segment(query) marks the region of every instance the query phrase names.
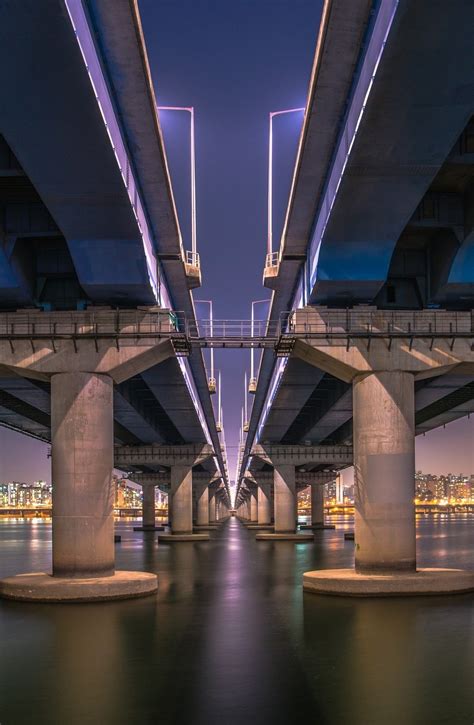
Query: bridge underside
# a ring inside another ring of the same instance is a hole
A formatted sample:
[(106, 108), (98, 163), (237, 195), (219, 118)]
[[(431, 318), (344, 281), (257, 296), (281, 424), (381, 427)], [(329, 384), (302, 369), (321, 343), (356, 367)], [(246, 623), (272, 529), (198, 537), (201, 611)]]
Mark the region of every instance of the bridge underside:
[[(182, 246), (138, 12), (135, 5), (127, 0), (44, 0), (28, 0), (22, 3), (8, 3), (0, 9), (0, 80), (3, 102), (0, 128), (0, 311), (36, 307), (47, 311), (88, 309), (105, 305), (120, 308), (157, 305), (184, 311), (190, 319), (194, 318), (193, 301), (189, 291)], [(114, 387), (115, 440), (122, 443), (205, 443), (211, 439), (223, 467), (219, 441), (201, 351), (197, 351), (187, 360), (174, 357)], [(50, 385), (0, 374), (0, 423), (47, 441), (50, 437)]]
[[(352, 389), (351, 385), (317, 369), (301, 360), (290, 358), (281, 379), (279, 387), (259, 439), (273, 443), (296, 444), (339, 444), (352, 442)], [(416, 434), (421, 434), (474, 412), (474, 382), (469, 375), (448, 374), (417, 382), (415, 395), (416, 417)]]
[[(470, 55), (469, 17), (474, 23), (473, 6), (468, 2), (446, 3), (424, 0), (414, 3), (403, 0), (397, 5), (391, 24), (380, 10), (354, 80), (345, 129), (338, 144), (311, 245), (310, 298), (313, 303), (343, 306), (357, 302), (376, 302), (379, 306), (411, 309), (439, 303), (461, 309), (470, 307), (474, 300), (474, 276), (472, 231), (474, 163), (474, 129), (471, 119), (474, 109)], [(390, 31), (383, 47), (381, 34), (383, 29)], [(362, 87), (365, 83), (368, 90), (362, 106)], [(337, 179), (338, 166), (346, 156)], [(364, 264), (355, 263), (363, 257)]]

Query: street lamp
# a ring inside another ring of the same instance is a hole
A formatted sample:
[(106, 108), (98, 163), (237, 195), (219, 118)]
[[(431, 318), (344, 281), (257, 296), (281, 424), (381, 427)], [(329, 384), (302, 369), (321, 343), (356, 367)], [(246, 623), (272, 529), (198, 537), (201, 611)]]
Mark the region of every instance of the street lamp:
[(190, 279), (190, 284), (191, 288), (199, 287), (201, 283), (200, 264), (200, 258), (197, 249), (196, 205), (196, 173), (195, 150), (195, 126), (194, 107), (162, 106), (158, 106), (158, 111), (170, 111), (185, 112), (190, 114), (190, 164), (191, 186), (191, 252), (186, 251), (186, 257), (185, 261), (187, 274)]
[[(254, 357), (254, 349), (252, 345), (251, 350), (251, 365), (249, 386), (248, 390), (249, 394), (255, 394), (257, 387), (257, 379), (255, 374)], [(268, 303), (271, 301), (267, 299), (261, 299), (263, 300), (252, 301), (251, 306), (251, 337), (254, 338), (254, 327), (255, 319), (254, 308), (257, 304)]]
[[(215, 394), (217, 389), (215, 376), (214, 371), (214, 349), (211, 342), (210, 353), (210, 376), (208, 379), (208, 388), (210, 394)], [(213, 335), (213, 305), (212, 300), (195, 300), (195, 304), (200, 303), (209, 305), (209, 330), (211, 339)]]
[(244, 403), (243, 414), (242, 429), (245, 433), (249, 431), (248, 409), (247, 390), (248, 392), (247, 377), (247, 373), (245, 370), (244, 383)]
[(267, 202), (268, 206), (267, 211), (267, 251), (264, 274), (264, 283), (266, 278), (274, 278), (278, 273), (278, 264), (279, 252), (273, 252), (273, 222), (272, 218), (273, 210), (273, 119), (278, 116), (299, 112), (304, 112), (306, 108), (302, 107), (283, 110), (269, 113), (269, 143), (268, 166), (268, 195)]
[[(216, 428), (218, 433), (221, 433), (223, 429), (222, 400), (222, 390), (221, 375), (221, 371), (219, 371), (218, 376), (218, 406), (217, 417)], [(212, 347), (211, 350), (212, 352)]]

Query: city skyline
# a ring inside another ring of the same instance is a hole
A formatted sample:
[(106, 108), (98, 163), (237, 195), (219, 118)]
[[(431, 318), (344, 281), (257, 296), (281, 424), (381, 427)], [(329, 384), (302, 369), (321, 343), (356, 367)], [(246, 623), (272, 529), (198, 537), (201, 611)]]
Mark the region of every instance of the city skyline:
[[(417, 437), (415, 442), (416, 470), (429, 471), (438, 475), (453, 473), (469, 474), (474, 471), (474, 418), (467, 416), (450, 423), (445, 427), (438, 428)], [(41, 441), (6, 428), (0, 428), (0, 480), (39, 480), (51, 481), (50, 444)], [(352, 467), (343, 471), (344, 485), (350, 485), (353, 479)]]
[[(445, 475), (451, 473), (469, 475), (474, 472), (474, 419), (465, 417), (451, 423), (445, 428), (441, 427), (416, 438), (416, 470), (428, 471), (437, 475)], [(0, 480), (40, 480), (51, 481), (51, 467), (48, 455), (51, 445), (8, 429), (3, 428), (0, 437)], [(353, 476), (351, 468), (344, 471), (344, 483), (349, 486)]]

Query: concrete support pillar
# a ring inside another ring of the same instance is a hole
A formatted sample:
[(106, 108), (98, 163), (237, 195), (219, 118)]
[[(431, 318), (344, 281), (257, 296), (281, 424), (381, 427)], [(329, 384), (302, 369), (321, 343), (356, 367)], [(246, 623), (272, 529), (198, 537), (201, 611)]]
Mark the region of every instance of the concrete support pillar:
[(143, 496), (143, 500), (142, 519), (143, 527), (155, 527), (155, 520), (156, 516), (155, 511), (155, 486), (151, 484), (146, 484), (142, 486)]
[(378, 573), (416, 570), (416, 560), (414, 486), (415, 464), (414, 414), (414, 378), (412, 374), (403, 372), (382, 372), (357, 377), (353, 384), (354, 422), (355, 512), (355, 564), (357, 573)]
[(275, 533), (296, 533), (297, 506), (296, 479), (295, 470), (295, 466), (290, 464), (285, 464), (281, 465), (275, 465), (274, 472), (274, 515)]
[(171, 530), (173, 534), (192, 534), (193, 527), (192, 514), (192, 468), (185, 465), (176, 465), (171, 467), (171, 487), (170, 491), (172, 506), (172, 511)]
[(264, 525), (269, 525), (271, 522), (271, 483), (264, 483), (258, 485), (258, 523)]
[(113, 380), (105, 375), (75, 372), (55, 374), (51, 379), (52, 476), (54, 482), (53, 495), (53, 575), (64, 577), (99, 577), (113, 575), (114, 569), (113, 472)]
[(203, 526), (209, 525), (209, 488), (208, 484), (198, 484), (197, 489), (197, 525)]
[(324, 486), (320, 484), (312, 484), (311, 485), (311, 525), (319, 527), (324, 525)]
[(216, 488), (212, 488), (207, 490), (209, 491), (208, 497), (209, 499), (208, 503), (209, 507), (209, 523), (215, 523), (217, 519), (216, 510)]
[(251, 490), (250, 501), (250, 518), (251, 522), (258, 523), (258, 496), (257, 487), (255, 487)]
[(168, 494), (167, 498), (168, 498), (167, 504), (168, 510), (168, 525), (171, 526), (172, 516), (172, 500), (171, 493), (169, 490)]

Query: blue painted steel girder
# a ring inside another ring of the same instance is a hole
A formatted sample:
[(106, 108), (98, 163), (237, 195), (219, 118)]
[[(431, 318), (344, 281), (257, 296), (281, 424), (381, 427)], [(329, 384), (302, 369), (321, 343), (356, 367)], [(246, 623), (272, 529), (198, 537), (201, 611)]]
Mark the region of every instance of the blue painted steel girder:
[[(468, 0), (457, 0), (447, 3), (442, 0), (382, 0), (351, 102), (317, 218), (311, 243), (309, 292), (311, 301), (321, 303), (371, 301), (385, 282), (395, 246), (404, 228), (474, 111), (474, 92), (471, 29), (474, 25), (474, 5)], [(449, 278), (450, 283), (467, 282), (474, 283), (473, 247), (467, 246), (453, 266)]]
[[(101, 110), (93, 87), (64, 0), (26, 0), (20, 3), (7, 1), (0, 6), (0, 84), (4, 100), (0, 117), (0, 129), (66, 239), (80, 283), (92, 300), (126, 304), (153, 304), (155, 300), (142, 235)], [(15, 286), (15, 272), (2, 259), (0, 284)], [(129, 171), (122, 168), (124, 176)]]

